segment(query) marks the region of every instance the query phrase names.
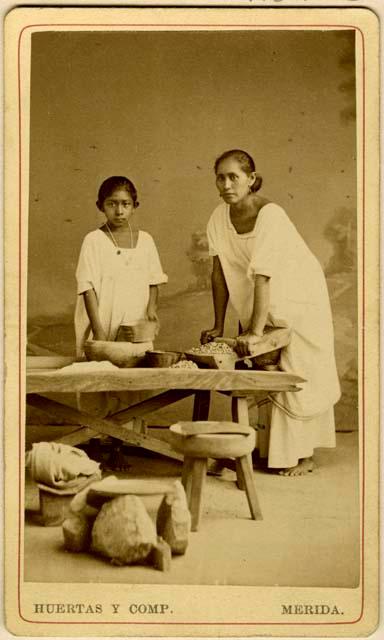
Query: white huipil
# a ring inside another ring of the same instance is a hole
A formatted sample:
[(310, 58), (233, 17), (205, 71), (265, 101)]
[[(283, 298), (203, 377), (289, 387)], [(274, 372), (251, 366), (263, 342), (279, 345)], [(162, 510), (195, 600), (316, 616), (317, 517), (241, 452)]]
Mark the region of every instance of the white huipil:
[(81, 249), (76, 274), (78, 295), (75, 316), (76, 347), (78, 356), (82, 355), (84, 343), (88, 337), (92, 337), (89, 319), (86, 310), (82, 293), (93, 288), (96, 295), (100, 321), (108, 339), (114, 341), (120, 324), (134, 324), (147, 317), (147, 307), (149, 299), (149, 286), (167, 283), (167, 277), (163, 271), (155, 244), (149, 233), (139, 230), (136, 248), (117, 248), (101, 229), (96, 229), (85, 236)]
[[(168, 278), (162, 269), (158, 253), (152, 236), (140, 229), (136, 247), (127, 249), (116, 247), (108, 236), (99, 228), (85, 235), (80, 253), (76, 273), (78, 295), (75, 313), (76, 350), (78, 358), (82, 356), (85, 341), (93, 337), (82, 293), (93, 288), (96, 295), (100, 320), (108, 341), (115, 340), (120, 324), (132, 325), (147, 317), (147, 309), (150, 285), (158, 285), (167, 282)], [(143, 400), (148, 396), (148, 392), (97, 392), (78, 394), (78, 404), (81, 409), (90, 413), (102, 416), (115, 411), (119, 408)], [(154, 347), (152, 342), (131, 344), (131, 355), (140, 354)]]
[(254, 301), (254, 279), (257, 274), (268, 276), (270, 285), (270, 304), (267, 324), (291, 327), (292, 333), (290, 344), (282, 350), (280, 364), (282, 370), (297, 374), (306, 379), (298, 393), (280, 392), (269, 395), (272, 402), (270, 433), (268, 448), (268, 466), (276, 468), (295, 466), (300, 458), (312, 456), (315, 447), (335, 447), (334, 405), (340, 397), (340, 389), (334, 354), (334, 341), (332, 317), (326, 281), (321, 267), (282, 208), (271, 202), (260, 208), (253, 231), (239, 235), (231, 222), (229, 205), (222, 203), (214, 211), (208, 223), (207, 232), (211, 254), (219, 257), (229, 292), (230, 300), (239, 317), (243, 331), (249, 327)]

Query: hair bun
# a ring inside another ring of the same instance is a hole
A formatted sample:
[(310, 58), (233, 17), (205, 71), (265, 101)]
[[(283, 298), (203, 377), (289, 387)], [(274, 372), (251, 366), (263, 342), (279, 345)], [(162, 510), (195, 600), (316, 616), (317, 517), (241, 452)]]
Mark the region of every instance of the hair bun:
[(255, 178), (255, 182), (253, 184), (251, 188), (252, 192), (256, 192), (261, 188), (263, 180), (261, 175), (260, 174), (256, 174)]

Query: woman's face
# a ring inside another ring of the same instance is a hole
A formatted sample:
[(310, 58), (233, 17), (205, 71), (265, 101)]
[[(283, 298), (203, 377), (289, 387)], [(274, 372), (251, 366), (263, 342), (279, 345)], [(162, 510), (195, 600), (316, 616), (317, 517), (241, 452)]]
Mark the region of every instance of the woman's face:
[(251, 185), (255, 182), (255, 174), (253, 173), (249, 174), (245, 173), (240, 164), (235, 158), (228, 158), (221, 161), (217, 168), (216, 177), (216, 185), (220, 195), (227, 204), (236, 204), (240, 202), (249, 194)]
[(128, 223), (134, 211), (134, 204), (131, 196), (125, 189), (121, 188), (112, 192), (104, 201), (101, 209), (104, 213), (107, 219), (107, 221), (111, 226), (118, 227), (122, 227)]

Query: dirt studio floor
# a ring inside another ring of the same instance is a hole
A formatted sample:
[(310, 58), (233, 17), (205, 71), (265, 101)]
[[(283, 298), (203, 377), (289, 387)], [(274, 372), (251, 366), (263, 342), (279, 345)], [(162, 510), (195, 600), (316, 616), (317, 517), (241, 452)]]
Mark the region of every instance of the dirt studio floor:
[[(359, 581), (358, 432), (337, 433), (337, 448), (333, 450), (318, 450), (315, 459), (318, 465), (317, 471), (305, 477), (286, 478), (266, 472), (261, 466), (254, 469), (254, 477), (264, 518), (263, 522), (251, 520), (245, 494), (236, 487), (234, 473), (228, 470), (222, 478), (208, 476), (204, 492), (203, 516), (199, 531), (191, 534), (186, 555), (173, 558), (171, 571), (165, 574), (147, 566), (114, 567), (103, 559), (85, 553), (71, 554), (64, 549), (61, 527), (42, 527), (35, 523), (34, 514), (39, 507), (37, 487), (27, 477), (26, 486), (25, 553), (25, 580), (35, 582), (75, 582), (243, 585), (268, 586), (318, 586), (355, 588)], [(121, 477), (177, 479), (181, 473), (181, 463), (137, 449), (128, 451), (129, 472)], [(31, 442), (44, 439), (44, 435), (36, 433), (37, 427), (33, 427), (27, 435)]]

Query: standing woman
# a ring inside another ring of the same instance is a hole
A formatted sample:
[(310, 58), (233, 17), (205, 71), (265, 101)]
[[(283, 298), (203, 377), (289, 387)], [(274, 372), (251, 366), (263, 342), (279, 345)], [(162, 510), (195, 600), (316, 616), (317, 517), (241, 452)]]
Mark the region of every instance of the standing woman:
[(262, 338), (265, 325), (288, 326), (292, 329), (291, 343), (281, 351), (280, 367), (284, 371), (300, 375), (307, 380), (300, 393), (282, 392), (271, 394), (270, 431), (268, 450), (268, 466), (285, 475), (302, 475), (314, 469), (312, 455), (316, 447), (335, 447), (334, 405), (341, 396), (335, 360), (332, 316), (326, 282), (321, 266), (281, 207), (258, 194), (262, 180), (256, 173), (253, 158), (243, 150), (231, 150), (222, 154), (215, 162), (216, 185), (223, 202), (214, 210), (207, 227), (210, 253), (213, 257), (212, 287), (215, 321), (213, 328), (202, 332), (201, 342), (206, 343), (223, 334), (227, 305), (230, 300), (239, 317), (242, 332), (237, 339), (236, 351), (243, 356), (250, 354), (253, 346)]

